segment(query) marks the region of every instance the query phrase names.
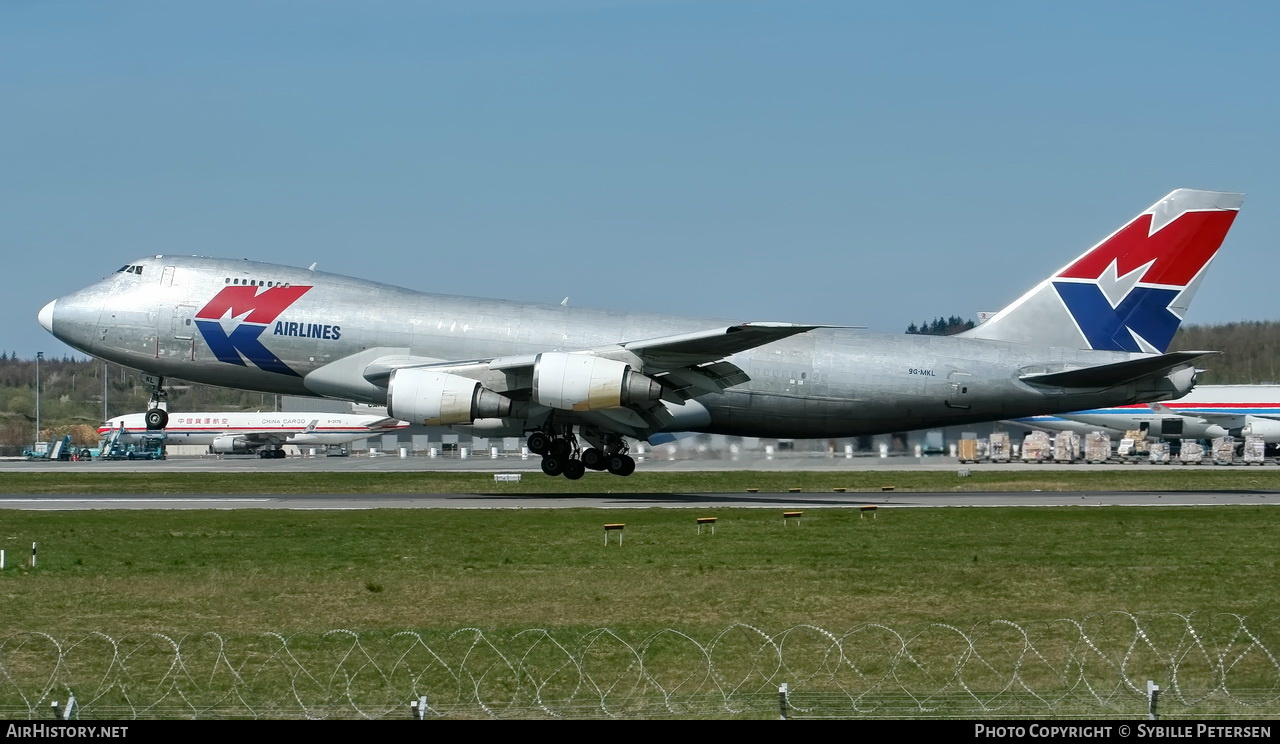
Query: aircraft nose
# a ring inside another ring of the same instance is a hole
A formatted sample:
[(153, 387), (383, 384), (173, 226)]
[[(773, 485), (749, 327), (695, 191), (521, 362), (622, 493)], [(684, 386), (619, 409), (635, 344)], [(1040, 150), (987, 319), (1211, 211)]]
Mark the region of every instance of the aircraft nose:
[(53, 328), (54, 312), (57, 300), (53, 300), (46, 304), (38, 313), (38, 320), (41, 326), (47, 331), (53, 333)]

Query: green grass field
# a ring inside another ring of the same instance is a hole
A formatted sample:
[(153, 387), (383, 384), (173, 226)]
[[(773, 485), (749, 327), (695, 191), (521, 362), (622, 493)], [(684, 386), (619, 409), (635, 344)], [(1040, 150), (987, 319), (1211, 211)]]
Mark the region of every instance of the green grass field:
[[(464, 627), (508, 639), (535, 628), (578, 640), (601, 628), (633, 642), (669, 628), (707, 642), (738, 622), (771, 634), (809, 625), (839, 635), (871, 623), (901, 630), (943, 624), (967, 631), (1007, 620), (1022, 625), (1127, 613), (1192, 615), (1213, 626), (1221, 613), (1246, 617), (1274, 654), (1280, 638), (1265, 635), (1280, 616), (1280, 510), (1270, 506), (931, 509), (881, 507), (873, 519), (855, 509), (805, 509), (802, 524), (784, 525), (779, 511), (758, 509), (286, 510), (0, 511), (0, 546), (8, 551), (8, 565), (0, 575), (0, 640), (39, 631), (61, 639), (162, 633), (177, 637), (276, 633), (321, 638), (326, 631), (349, 629), (374, 642), (408, 629), (443, 644)], [(496, 484), (486, 474), (278, 475), (100, 475), (70, 472), (4, 475), (0, 488), (10, 493), (157, 492), (177, 493), (248, 492), (404, 493), (429, 491), (488, 492), (578, 486), (562, 479), (529, 478), (519, 484)], [(945, 473), (706, 473), (602, 480), (647, 491), (733, 491), (746, 487), (875, 490), (891, 481), (897, 490), (945, 491), (953, 488), (1089, 490), (1091, 473), (1014, 471), (961, 478)], [(1236, 469), (1228, 472), (1112, 472), (1093, 478), (1101, 487), (1151, 490), (1268, 488), (1271, 473)], [(1276, 675), (1264, 658), (1238, 686), (1276, 687)], [(938, 650), (940, 675), (958, 652), (942, 636), (913, 650)], [(689, 657), (666, 666), (656, 651), (648, 673), (679, 676)], [(625, 523), (623, 544), (603, 540), (605, 523)], [(1118, 657), (1134, 639), (1130, 626), (1113, 634)], [(695, 527), (700, 516), (717, 517), (715, 533)], [(32, 541), (40, 545), (38, 566), (28, 566)], [(925, 688), (936, 683), (932, 675), (916, 672)], [(1168, 648), (1179, 648), (1175, 627)], [(992, 672), (989, 685), (1007, 684)], [(718, 661), (721, 671), (740, 661)], [(1052, 672), (1044, 684), (1061, 684)]]
[[(186, 511), (0, 512), (0, 544), (8, 548), (9, 565), (0, 577), (0, 635), (22, 629), (49, 632), (152, 630), (168, 632), (363, 629), (582, 627), (586, 626), (716, 628), (738, 621), (778, 628), (806, 622), (837, 629), (860, 622), (946, 622), (963, 624), (992, 619), (1051, 619), (1111, 610), (1201, 612), (1279, 615), (1280, 509), (1260, 507), (1191, 508), (881, 509), (873, 520), (854, 510), (806, 509), (802, 525), (785, 527), (777, 512), (754, 509), (700, 510), (698, 516), (717, 516), (716, 534), (698, 534), (689, 510), (554, 510)], [(603, 544), (604, 523), (625, 523), (623, 546)], [(41, 545), (37, 568), (21, 565), (33, 540)]]

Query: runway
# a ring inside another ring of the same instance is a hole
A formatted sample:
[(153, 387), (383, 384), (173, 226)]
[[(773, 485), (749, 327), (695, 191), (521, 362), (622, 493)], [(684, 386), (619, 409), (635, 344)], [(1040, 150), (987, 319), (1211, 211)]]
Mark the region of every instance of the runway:
[[(888, 509), (933, 507), (1160, 506), (1280, 505), (1280, 490), (1131, 492), (1124, 491), (1062, 492), (1057, 491), (902, 493), (869, 492), (703, 493), (627, 493), (627, 479), (600, 476), (607, 491), (583, 494), (394, 494), (356, 495), (304, 494), (207, 494), (191, 495), (123, 494), (11, 494), (0, 496), (0, 510), (259, 509), (340, 510), (403, 508), (491, 509), (576, 508), (623, 509), (646, 508), (752, 508), (794, 510), (828, 508)], [(537, 457), (459, 458), (396, 457), (298, 457), (267, 461), (253, 456), (175, 457), (161, 461), (115, 461), (59, 462), (15, 460), (0, 461), (0, 472), (240, 472), (250, 474), (314, 472), (422, 472), (459, 471), (521, 474), (521, 478), (543, 478)], [(993, 463), (961, 464), (951, 458), (790, 456), (767, 459), (646, 460), (639, 466), (653, 472), (744, 471), (997, 471), (1037, 471), (1111, 469), (1143, 471), (1174, 468), (1224, 468), (1211, 465), (1190, 466), (1137, 463), (1092, 465), (1065, 463)], [(1274, 472), (1275, 466), (1252, 467), (1261, 476)], [(1258, 486), (1280, 480), (1263, 477)]]
[[(446, 471), (540, 473), (540, 457), (514, 455), (493, 457), (485, 456), (467, 458), (414, 456), (293, 457), (266, 460), (253, 456), (174, 456), (164, 460), (51, 462), (46, 460), (0, 459), (0, 473), (8, 471), (149, 472), (432, 472)], [(693, 459), (639, 458), (636, 472), (707, 472), (730, 471), (762, 472), (781, 471), (814, 472), (911, 470), (919, 472), (967, 470), (971, 472), (1023, 470), (1032, 471), (1067, 470), (1077, 471), (1133, 469), (1143, 471), (1158, 469), (1249, 469), (1269, 473), (1278, 469), (1274, 458), (1261, 465), (1153, 464), (1145, 461), (1097, 464), (1051, 462), (961, 463), (955, 458), (945, 456), (911, 457), (840, 456), (794, 454), (774, 457), (713, 457)]]

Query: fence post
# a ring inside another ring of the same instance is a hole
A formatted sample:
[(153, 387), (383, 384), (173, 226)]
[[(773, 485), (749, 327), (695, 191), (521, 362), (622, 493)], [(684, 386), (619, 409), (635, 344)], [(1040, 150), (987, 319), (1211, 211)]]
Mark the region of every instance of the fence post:
[(428, 698), (424, 695), (410, 703), (411, 713), (411, 717), (416, 720), (425, 720), (428, 703)]
[(1153, 720), (1158, 720), (1157, 707), (1158, 699), (1160, 690), (1159, 686), (1155, 684), (1153, 680), (1148, 680), (1147, 686), (1148, 708), (1148, 719)]
[(778, 692), (779, 696), (780, 716), (780, 720), (788, 720), (788, 684), (784, 681), (780, 686)]

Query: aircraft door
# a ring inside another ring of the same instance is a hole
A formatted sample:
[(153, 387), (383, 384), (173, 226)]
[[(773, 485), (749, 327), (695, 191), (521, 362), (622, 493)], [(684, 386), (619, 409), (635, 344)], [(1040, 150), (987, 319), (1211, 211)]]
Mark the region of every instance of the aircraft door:
[(972, 383), (972, 374), (953, 370), (948, 377), (948, 387), (945, 405), (949, 408), (966, 410), (971, 408), (970, 388)]
[(182, 340), (192, 339), (194, 336), (195, 324), (194, 326), (194, 318), (197, 308), (193, 305), (178, 305), (174, 307), (173, 320), (173, 335), (175, 339)]
[(197, 309), (195, 305), (181, 304), (174, 307), (172, 319), (172, 334), (173, 340), (169, 345), (174, 356), (183, 358), (189, 361), (194, 361), (195, 345), (195, 325), (194, 320)]

